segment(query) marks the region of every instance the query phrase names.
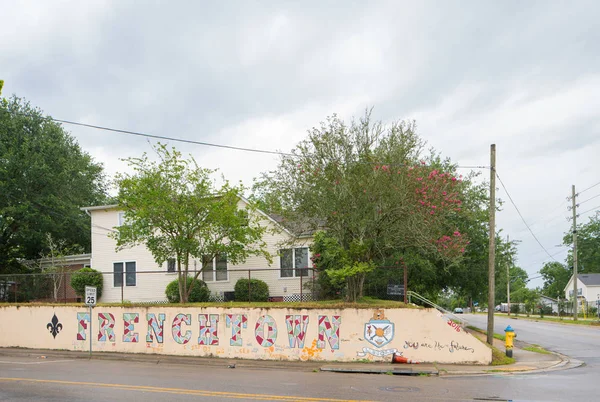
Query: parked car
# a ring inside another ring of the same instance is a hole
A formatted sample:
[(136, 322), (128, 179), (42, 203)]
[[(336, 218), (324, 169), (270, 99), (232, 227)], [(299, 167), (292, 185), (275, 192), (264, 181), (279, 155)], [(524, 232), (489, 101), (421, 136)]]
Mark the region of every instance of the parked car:
[(455, 308), (454, 310), (454, 314), (463, 314), (463, 309), (461, 308)]

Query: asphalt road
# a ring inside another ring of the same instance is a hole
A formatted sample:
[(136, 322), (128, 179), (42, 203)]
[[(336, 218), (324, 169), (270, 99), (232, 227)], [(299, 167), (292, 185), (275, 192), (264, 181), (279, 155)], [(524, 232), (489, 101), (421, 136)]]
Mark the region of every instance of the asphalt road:
[[(398, 401), (480, 401), (484, 400), (507, 401), (598, 401), (600, 370), (600, 328), (559, 325), (497, 318), (498, 333), (509, 323), (516, 329), (519, 339), (538, 344), (585, 361), (586, 365), (580, 368), (537, 374), (496, 375), (473, 377), (413, 377), (382, 375), (344, 374), (303, 371), (295, 368), (277, 370), (244, 368), (228, 369), (225, 361), (222, 367), (182, 364), (173, 364), (103, 360), (76, 360), (5, 357), (0, 357), (0, 401), (194, 401), (257, 400), (284, 401), (337, 401), (341, 400)], [(485, 328), (485, 316), (464, 315), (474, 325)]]
[[(539, 321), (539, 322), (511, 317), (495, 316), (494, 325), (494, 332), (504, 334), (504, 330), (509, 324), (514, 329), (517, 336), (516, 340), (540, 345), (549, 350), (554, 351), (585, 362), (588, 369), (600, 370), (600, 327), (590, 326), (562, 324)], [(487, 329), (487, 316), (478, 314), (465, 314), (464, 317), (470, 324), (483, 329)]]

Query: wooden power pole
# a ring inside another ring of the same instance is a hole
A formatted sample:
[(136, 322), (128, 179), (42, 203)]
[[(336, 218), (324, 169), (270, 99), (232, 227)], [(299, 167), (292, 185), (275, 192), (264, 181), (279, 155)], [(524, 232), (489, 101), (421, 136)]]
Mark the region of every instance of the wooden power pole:
[(507, 242), (509, 249), (509, 258), (507, 262), (507, 266), (506, 270), (507, 276), (507, 303), (508, 315), (509, 317), (511, 312), (510, 299), (510, 268), (512, 264), (511, 244), (510, 241), (508, 234), (507, 236)]
[(487, 333), (487, 343), (493, 345), (495, 301), (495, 196), (496, 174), (496, 148), (495, 144), (491, 144), (490, 157), (490, 195), (489, 218), (489, 255), (488, 278), (488, 310)]
[(577, 260), (577, 231), (576, 220), (577, 214), (576, 207), (577, 209), (575, 185), (572, 185), (572, 200), (573, 222), (573, 227), (572, 231), (573, 237), (573, 320), (577, 322), (577, 312), (578, 308), (577, 304), (578, 300), (578, 294), (577, 277), (578, 273)]

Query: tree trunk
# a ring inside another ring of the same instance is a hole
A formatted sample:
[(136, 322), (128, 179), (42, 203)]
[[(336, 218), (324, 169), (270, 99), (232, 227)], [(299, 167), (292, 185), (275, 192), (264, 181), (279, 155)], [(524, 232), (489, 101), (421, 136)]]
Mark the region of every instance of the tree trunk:
[(359, 293), (358, 298), (362, 298), (363, 296), (363, 291), (364, 283), (366, 275), (367, 274), (362, 274), (360, 275), (359, 284)]
[(181, 267), (181, 261), (179, 253), (177, 256), (178, 282), (178, 284), (180, 303), (184, 303), (185, 298), (185, 294), (183, 286), (183, 282), (182, 278), (183, 278)]
[(184, 303), (187, 303), (189, 299), (189, 294), (190, 296), (192, 286), (191, 285), (188, 289), (187, 282), (187, 281), (189, 273), (189, 255), (187, 252), (184, 258), (184, 274), (185, 272), (184, 279), (184, 291), (185, 299)]

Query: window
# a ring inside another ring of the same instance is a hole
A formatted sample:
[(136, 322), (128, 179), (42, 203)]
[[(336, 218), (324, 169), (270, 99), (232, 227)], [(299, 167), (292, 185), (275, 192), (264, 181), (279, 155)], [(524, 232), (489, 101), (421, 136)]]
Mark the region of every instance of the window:
[(228, 281), (227, 260), (226, 254), (221, 254), (212, 260), (208, 257), (204, 257), (202, 267), (203, 265), (202, 277), (203, 281), (207, 282), (218, 281)]
[(171, 258), (167, 260), (167, 272), (175, 272), (176, 268), (176, 259), (172, 258)]
[(121, 262), (117, 263), (113, 263), (114, 278), (114, 287), (121, 287), (123, 283), (123, 265), (125, 265)]
[(113, 263), (113, 267), (114, 279), (113, 283), (114, 287), (123, 287), (123, 274), (125, 274), (125, 286), (136, 286), (136, 262), (128, 261), (130, 262), (117, 262)]
[[(582, 288), (578, 288), (577, 294), (578, 296), (582, 296), (583, 295)], [(572, 297), (573, 295), (573, 290), (570, 290), (569, 293), (569, 297)]]
[(136, 263), (134, 262), (127, 262), (125, 263), (126, 267), (126, 286), (136, 286)]
[(304, 276), (308, 276), (308, 248), (304, 247), (305, 248), (284, 249), (280, 250), (280, 278), (287, 278)]
[(118, 226), (122, 226), (125, 222), (125, 213), (123, 212), (118, 212)]

